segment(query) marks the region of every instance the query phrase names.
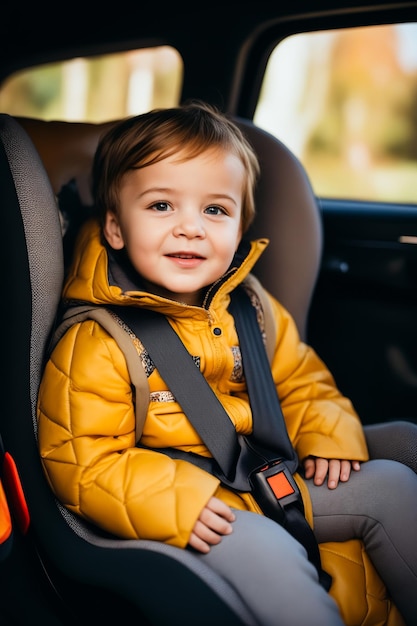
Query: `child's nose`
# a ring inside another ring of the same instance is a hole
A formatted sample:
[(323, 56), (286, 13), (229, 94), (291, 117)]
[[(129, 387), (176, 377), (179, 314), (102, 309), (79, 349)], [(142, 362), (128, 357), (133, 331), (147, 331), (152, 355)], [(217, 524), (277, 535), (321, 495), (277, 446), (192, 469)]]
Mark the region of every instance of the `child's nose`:
[(185, 212), (180, 215), (174, 229), (174, 236), (185, 236), (189, 238), (197, 237), (201, 237), (205, 235), (205, 233), (202, 216), (198, 213), (189, 211), (190, 212)]

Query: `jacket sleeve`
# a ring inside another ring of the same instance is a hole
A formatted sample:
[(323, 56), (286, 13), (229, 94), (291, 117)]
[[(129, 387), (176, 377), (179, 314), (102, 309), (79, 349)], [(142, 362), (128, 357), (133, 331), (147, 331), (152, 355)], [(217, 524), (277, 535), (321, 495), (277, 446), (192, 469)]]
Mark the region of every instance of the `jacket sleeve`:
[(68, 508), (111, 533), (124, 538), (143, 538), (157, 540), (181, 547), (187, 544), (192, 529), (202, 509), (217, 489), (219, 481), (192, 464), (170, 458), (160, 453), (135, 447), (135, 417), (132, 391), (125, 358), (114, 340), (95, 321), (89, 320), (70, 328), (55, 348), (47, 364), (40, 388), (38, 404), (39, 444), (41, 457), (48, 480), (58, 499)]
[(330, 371), (312, 348), (301, 341), (294, 321), (288, 312), (272, 297), (272, 303), (277, 322), (276, 348), (272, 364), (273, 374), (290, 438), (301, 461), (310, 454), (318, 457), (366, 461), (368, 457), (366, 442), (361, 422), (350, 400), (341, 394)]

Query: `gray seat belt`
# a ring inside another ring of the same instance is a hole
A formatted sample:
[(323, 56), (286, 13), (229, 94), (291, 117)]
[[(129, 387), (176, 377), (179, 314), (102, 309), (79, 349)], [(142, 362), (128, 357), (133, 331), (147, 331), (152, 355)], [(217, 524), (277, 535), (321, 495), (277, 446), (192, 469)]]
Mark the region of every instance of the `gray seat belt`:
[[(154, 311), (135, 307), (107, 306), (130, 327), (146, 348), (157, 369), (213, 456), (214, 460), (170, 448), (157, 450), (176, 458), (182, 458), (196, 464), (217, 476), (226, 485), (238, 491), (251, 492), (257, 500), (265, 514), (286, 527), (288, 531), (306, 547), (311, 562), (316, 566), (322, 585), (328, 590), (331, 584), (331, 577), (322, 570), (319, 549), (312, 530), (305, 518), (300, 492), (292, 476), (298, 465), (297, 456), (288, 436), (279, 401), (255, 312), (247, 294), (241, 287), (233, 292), (231, 311), (234, 316), (240, 343), (244, 368), (253, 415), (253, 433), (250, 437), (239, 436), (226, 412), (166, 317)], [(283, 497), (277, 495), (272, 482), (278, 474), (285, 474), (286, 493)]]

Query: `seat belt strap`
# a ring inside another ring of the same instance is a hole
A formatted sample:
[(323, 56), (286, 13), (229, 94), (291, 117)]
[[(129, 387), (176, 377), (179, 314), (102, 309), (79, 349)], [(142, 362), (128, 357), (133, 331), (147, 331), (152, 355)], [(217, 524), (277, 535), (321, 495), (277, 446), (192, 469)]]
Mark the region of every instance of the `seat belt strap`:
[[(224, 409), (165, 316), (150, 310), (114, 306), (109, 308), (123, 319), (145, 346), (158, 371), (169, 387), (187, 416), (195, 427), (223, 472), (229, 480), (233, 481), (240, 454), (246, 455), (251, 446), (247, 446), (246, 438), (238, 437), (234, 427)], [(292, 473), (297, 469), (298, 459), (289, 439), (256, 316), (247, 292), (235, 290), (233, 312), (240, 341), (245, 338), (241, 346), (242, 359), (248, 371), (244, 369), (251, 403), (253, 394), (254, 433), (253, 440), (259, 434), (261, 438), (261, 446), (277, 448), (277, 455), (290, 462), (285, 466), (291, 468), (291, 473), (287, 470), (287, 489), (291, 487)], [(319, 549), (312, 530), (305, 517), (298, 498), (293, 498), (293, 492), (278, 496), (283, 503), (290, 499), (288, 506), (274, 507), (271, 517), (283, 525), (306, 548), (309, 559), (316, 567), (322, 585), (328, 590), (332, 579), (322, 569)], [(184, 458), (201, 466), (200, 460), (175, 449), (161, 450), (174, 458)], [(277, 478), (272, 484), (267, 480), (269, 489), (277, 496)], [(260, 477), (262, 486), (263, 472), (257, 472), (257, 485)], [(265, 413), (265, 398), (272, 399)], [(250, 356), (259, 357), (252, 365)], [(245, 466), (245, 457), (239, 467)], [(246, 356), (244, 361), (243, 353), (247, 349)], [(256, 385), (263, 382), (258, 390)], [(281, 479), (279, 487), (284, 487)]]
[[(89, 319), (94, 320), (100, 324), (115, 340), (124, 354), (131, 382), (135, 389), (136, 398), (141, 398), (135, 404), (136, 425), (135, 426), (136, 438), (137, 442), (141, 437), (148, 410), (150, 392), (146, 374), (140, 360), (140, 353), (137, 338), (132, 334), (132, 330), (128, 327), (123, 325), (123, 321), (120, 315), (116, 315), (107, 308), (101, 306), (88, 304), (69, 307), (65, 313), (61, 322), (56, 329), (51, 339), (48, 355), (50, 355), (53, 349), (68, 329), (73, 325)], [(122, 306), (117, 309), (119, 313)]]
[[(289, 437), (268, 358), (256, 318), (256, 311), (247, 294), (241, 286), (234, 290), (229, 309), (234, 318), (240, 344), (244, 372), (253, 415), (253, 438), (262, 445), (278, 450), (284, 459), (289, 460), (285, 463), (293, 473), (297, 470), (298, 458)], [(322, 568), (319, 548), (313, 532), (306, 519), (304, 513), (294, 501), (285, 507), (287, 530), (307, 549), (309, 560), (316, 566), (322, 586), (329, 591), (331, 584), (331, 577)], [(285, 471), (274, 474), (266, 480), (278, 499), (282, 498), (283, 502), (292, 495), (291, 484), (285, 476)]]
[(244, 288), (240, 286), (234, 290), (229, 309), (234, 318), (242, 356), (243, 370), (247, 386), (253, 417), (253, 437), (257, 443), (267, 448), (276, 450), (285, 459), (292, 472), (296, 471), (298, 464), (298, 458), (289, 438), (285, 422), (268, 358), (257, 320), (255, 308)]
[(224, 408), (213, 392), (210, 386), (194, 362), (181, 340), (172, 328), (166, 316), (156, 312), (142, 308), (113, 306), (107, 306), (123, 319), (145, 346), (161, 376), (170, 388), (185, 413), (197, 430), (228, 480), (233, 481), (240, 450), (234, 425), (225, 413)]

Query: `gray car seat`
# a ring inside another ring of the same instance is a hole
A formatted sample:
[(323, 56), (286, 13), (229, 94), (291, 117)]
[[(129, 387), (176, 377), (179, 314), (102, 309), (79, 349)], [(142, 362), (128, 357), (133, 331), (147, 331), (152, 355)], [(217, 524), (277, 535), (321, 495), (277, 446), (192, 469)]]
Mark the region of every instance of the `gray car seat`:
[[(54, 498), (42, 470), (37, 449), (36, 401), (45, 352), (59, 302), (64, 269), (61, 226), (56, 199), (39, 156), (27, 134), (15, 120), (7, 115), (0, 115), (0, 193), (4, 232), (1, 255), (4, 278), (3, 354), (7, 361), (1, 384), (3, 401), (0, 419), (0, 430), (5, 449), (15, 460), (21, 479), (30, 515), (30, 523), (27, 540), (33, 542), (41, 565), (46, 574), (58, 604), (57, 612), (50, 616), (50, 623), (86, 624), (99, 623), (127, 623), (160, 625), (175, 624), (195, 626), (197, 615), (199, 624), (254, 625), (254, 620), (242, 597), (188, 551), (153, 541), (122, 541), (102, 534), (67, 511)], [(37, 606), (32, 606), (32, 613), (35, 624)], [(9, 623), (32, 623), (17, 620)], [(15, 605), (16, 615), (21, 609)], [(42, 621), (48, 623), (47, 614)]]
[[(4, 229), (1, 252), (4, 293), (3, 345), (6, 367), (1, 379), (3, 406), (0, 416), (0, 432), (6, 450), (15, 458), (31, 518), (27, 538), (33, 548), (31, 566), (45, 580), (49, 595), (42, 607), (44, 624), (88, 624), (130, 620), (143, 625), (192, 624), (209, 625), (230, 626), (255, 623), (250, 610), (241, 596), (189, 552), (156, 542), (119, 540), (105, 535), (70, 513), (55, 499), (44, 476), (37, 449), (36, 398), (48, 342), (58, 306), (64, 273), (64, 250), (62, 238), (62, 220), (66, 218), (58, 210), (56, 194), (72, 180), (72, 176), (55, 181), (51, 172), (47, 175), (43, 164), (48, 161), (39, 144), (36, 148), (23, 127), (30, 128), (30, 123), (19, 123), (8, 115), (0, 115), (0, 198)], [(293, 314), (303, 339), (306, 333), (308, 310), (320, 263), (322, 239), (319, 210), (308, 180), (300, 164), (285, 146), (247, 121), (238, 120), (260, 156), (262, 172), (257, 200), (260, 211), (252, 229), (254, 235), (270, 233), (272, 243), (257, 271), (259, 277)], [(395, 455), (417, 468), (417, 437), (399, 437)], [(375, 456), (386, 456), (387, 442), (392, 447), (392, 438), (385, 425), (372, 436)], [(97, 142), (97, 136), (88, 147), (91, 158)], [(34, 603), (43, 596), (32, 593)], [(277, 211), (288, 205), (289, 211)]]

